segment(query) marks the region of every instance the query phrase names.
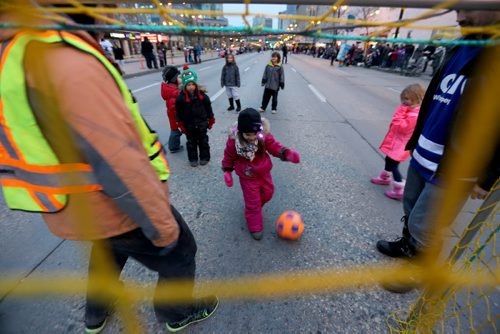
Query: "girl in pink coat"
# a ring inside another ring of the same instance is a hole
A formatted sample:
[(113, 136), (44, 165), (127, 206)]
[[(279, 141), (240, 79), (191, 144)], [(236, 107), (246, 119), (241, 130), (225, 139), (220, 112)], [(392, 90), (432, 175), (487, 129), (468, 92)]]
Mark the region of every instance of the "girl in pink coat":
[(402, 200), (405, 183), (398, 168), (400, 162), (404, 162), (410, 156), (410, 152), (405, 150), (406, 145), (413, 132), (416, 125), (417, 118), (425, 91), (423, 87), (418, 84), (412, 84), (405, 88), (401, 93), (401, 105), (398, 106), (392, 119), (388, 132), (379, 148), (386, 155), (385, 162), (385, 167), (378, 176), (371, 178), (372, 183), (383, 185), (389, 185), (392, 177), (393, 188), (383, 192), (387, 197), (398, 200)]
[(239, 177), (245, 203), (245, 215), (248, 229), (254, 239), (259, 240), (263, 237), (263, 227), (262, 206), (272, 198), (274, 191), (274, 186), (271, 174), (272, 164), (269, 154), (286, 161), (299, 164), (300, 158), (299, 153), (280, 144), (269, 131), (270, 127), (269, 122), (261, 117), (258, 111), (248, 107), (239, 114), (238, 121), (232, 129), (227, 141), (222, 166), (224, 173), (224, 181), (228, 187), (233, 187), (232, 171), (234, 170)]

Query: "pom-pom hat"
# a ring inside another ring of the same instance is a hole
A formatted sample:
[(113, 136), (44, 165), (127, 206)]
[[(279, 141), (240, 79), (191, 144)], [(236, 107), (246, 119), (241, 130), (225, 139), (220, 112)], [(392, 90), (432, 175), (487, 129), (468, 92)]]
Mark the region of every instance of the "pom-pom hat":
[(186, 64), (183, 68), (183, 70), (180, 74), (180, 75), (182, 82), (183, 87), (186, 87), (187, 83), (192, 82), (196, 84), (197, 86), (197, 76), (196, 72), (192, 69), (190, 69)]

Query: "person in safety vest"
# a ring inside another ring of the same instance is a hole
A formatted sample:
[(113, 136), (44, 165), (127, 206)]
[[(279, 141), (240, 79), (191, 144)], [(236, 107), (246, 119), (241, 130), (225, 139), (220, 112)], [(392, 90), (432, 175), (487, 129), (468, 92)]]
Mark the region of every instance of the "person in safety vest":
[[(14, 28), (0, 30), (0, 135), (1, 183), (6, 202), (10, 209), (41, 213), (50, 231), (58, 237), (71, 240), (92, 240), (92, 247), (89, 263), (87, 299), (85, 313), (85, 329), (87, 333), (98, 333), (103, 329), (118, 294), (111, 292), (114, 286), (119, 286), (119, 276), (129, 256), (159, 274), (158, 286), (167, 287), (166, 283), (176, 279), (183, 279), (187, 282), (183, 291), (189, 296), (194, 286), (196, 243), (190, 230), (179, 213), (170, 203), (167, 180), (170, 173), (161, 144), (140, 115), (137, 103), (114, 65), (104, 56), (97, 39), (83, 31), (45, 31)], [(154, 298), (154, 309), (158, 320), (170, 331), (174, 332), (207, 318), (216, 310), (218, 303), (216, 295), (200, 298), (188, 297), (181, 303), (171, 304), (161, 300), (157, 286)], [(17, 11), (0, 7), (0, 23), (52, 25), (60, 21), (61, 17), (53, 21), (33, 15), (36, 11)], [(91, 17), (78, 15), (77, 23), (95, 23)], [(12, 4), (18, 5), (23, 1), (11, 0)], [(106, 253), (99, 252), (103, 248), (110, 251)], [(74, 24), (67, 17), (67, 24)]]

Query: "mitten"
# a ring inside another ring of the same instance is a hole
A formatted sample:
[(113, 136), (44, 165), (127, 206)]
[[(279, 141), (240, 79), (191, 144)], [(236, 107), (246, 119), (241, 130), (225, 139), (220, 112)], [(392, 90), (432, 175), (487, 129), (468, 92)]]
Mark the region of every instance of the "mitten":
[(300, 156), (298, 152), (291, 149), (287, 149), (285, 153), (285, 160), (296, 164), (300, 162)]
[(208, 129), (211, 129), (215, 123), (215, 119), (216, 118), (212, 117), (208, 120)]
[(281, 83), (280, 86), (281, 89), (284, 90), (284, 83)]
[(230, 171), (226, 171), (225, 173), (224, 171), (224, 180), (227, 187), (231, 187), (233, 186), (233, 182), (232, 173)]
[(177, 124), (179, 129), (180, 129), (182, 133), (186, 134), (187, 132), (187, 131), (183, 122), (178, 122)]

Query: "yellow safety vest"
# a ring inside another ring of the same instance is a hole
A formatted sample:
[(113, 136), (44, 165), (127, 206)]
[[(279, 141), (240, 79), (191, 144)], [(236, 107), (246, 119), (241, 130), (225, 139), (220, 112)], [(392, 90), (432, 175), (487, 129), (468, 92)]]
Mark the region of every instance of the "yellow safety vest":
[(26, 81), (23, 64), (26, 47), (32, 40), (47, 43), (65, 43), (94, 56), (103, 64), (115, 80), (122, 94), (125, 103), (129, 109), (141, 138), (143, 145), (160, 180), (165, 182), (171, 173), (163, 153), (163, 148), (156, 133), (150, 129), (141, 115), (137, 104), (117, 69), (99, 51), (79, 37), (66, 32), (49, 31), (41, 32), (28, 31), (18, 33), (14, 37), (4, 48), (0, 62), (0, 179), (8, 208), (27, 211), (48, 213), (60, 211), (67, 203), (69, 194), (98, 191), (103, 188), (96, 182), (92, 167), (85, 163), (61, 163), (47, 141), (38, 125), (30, 105), (26, 88)]

